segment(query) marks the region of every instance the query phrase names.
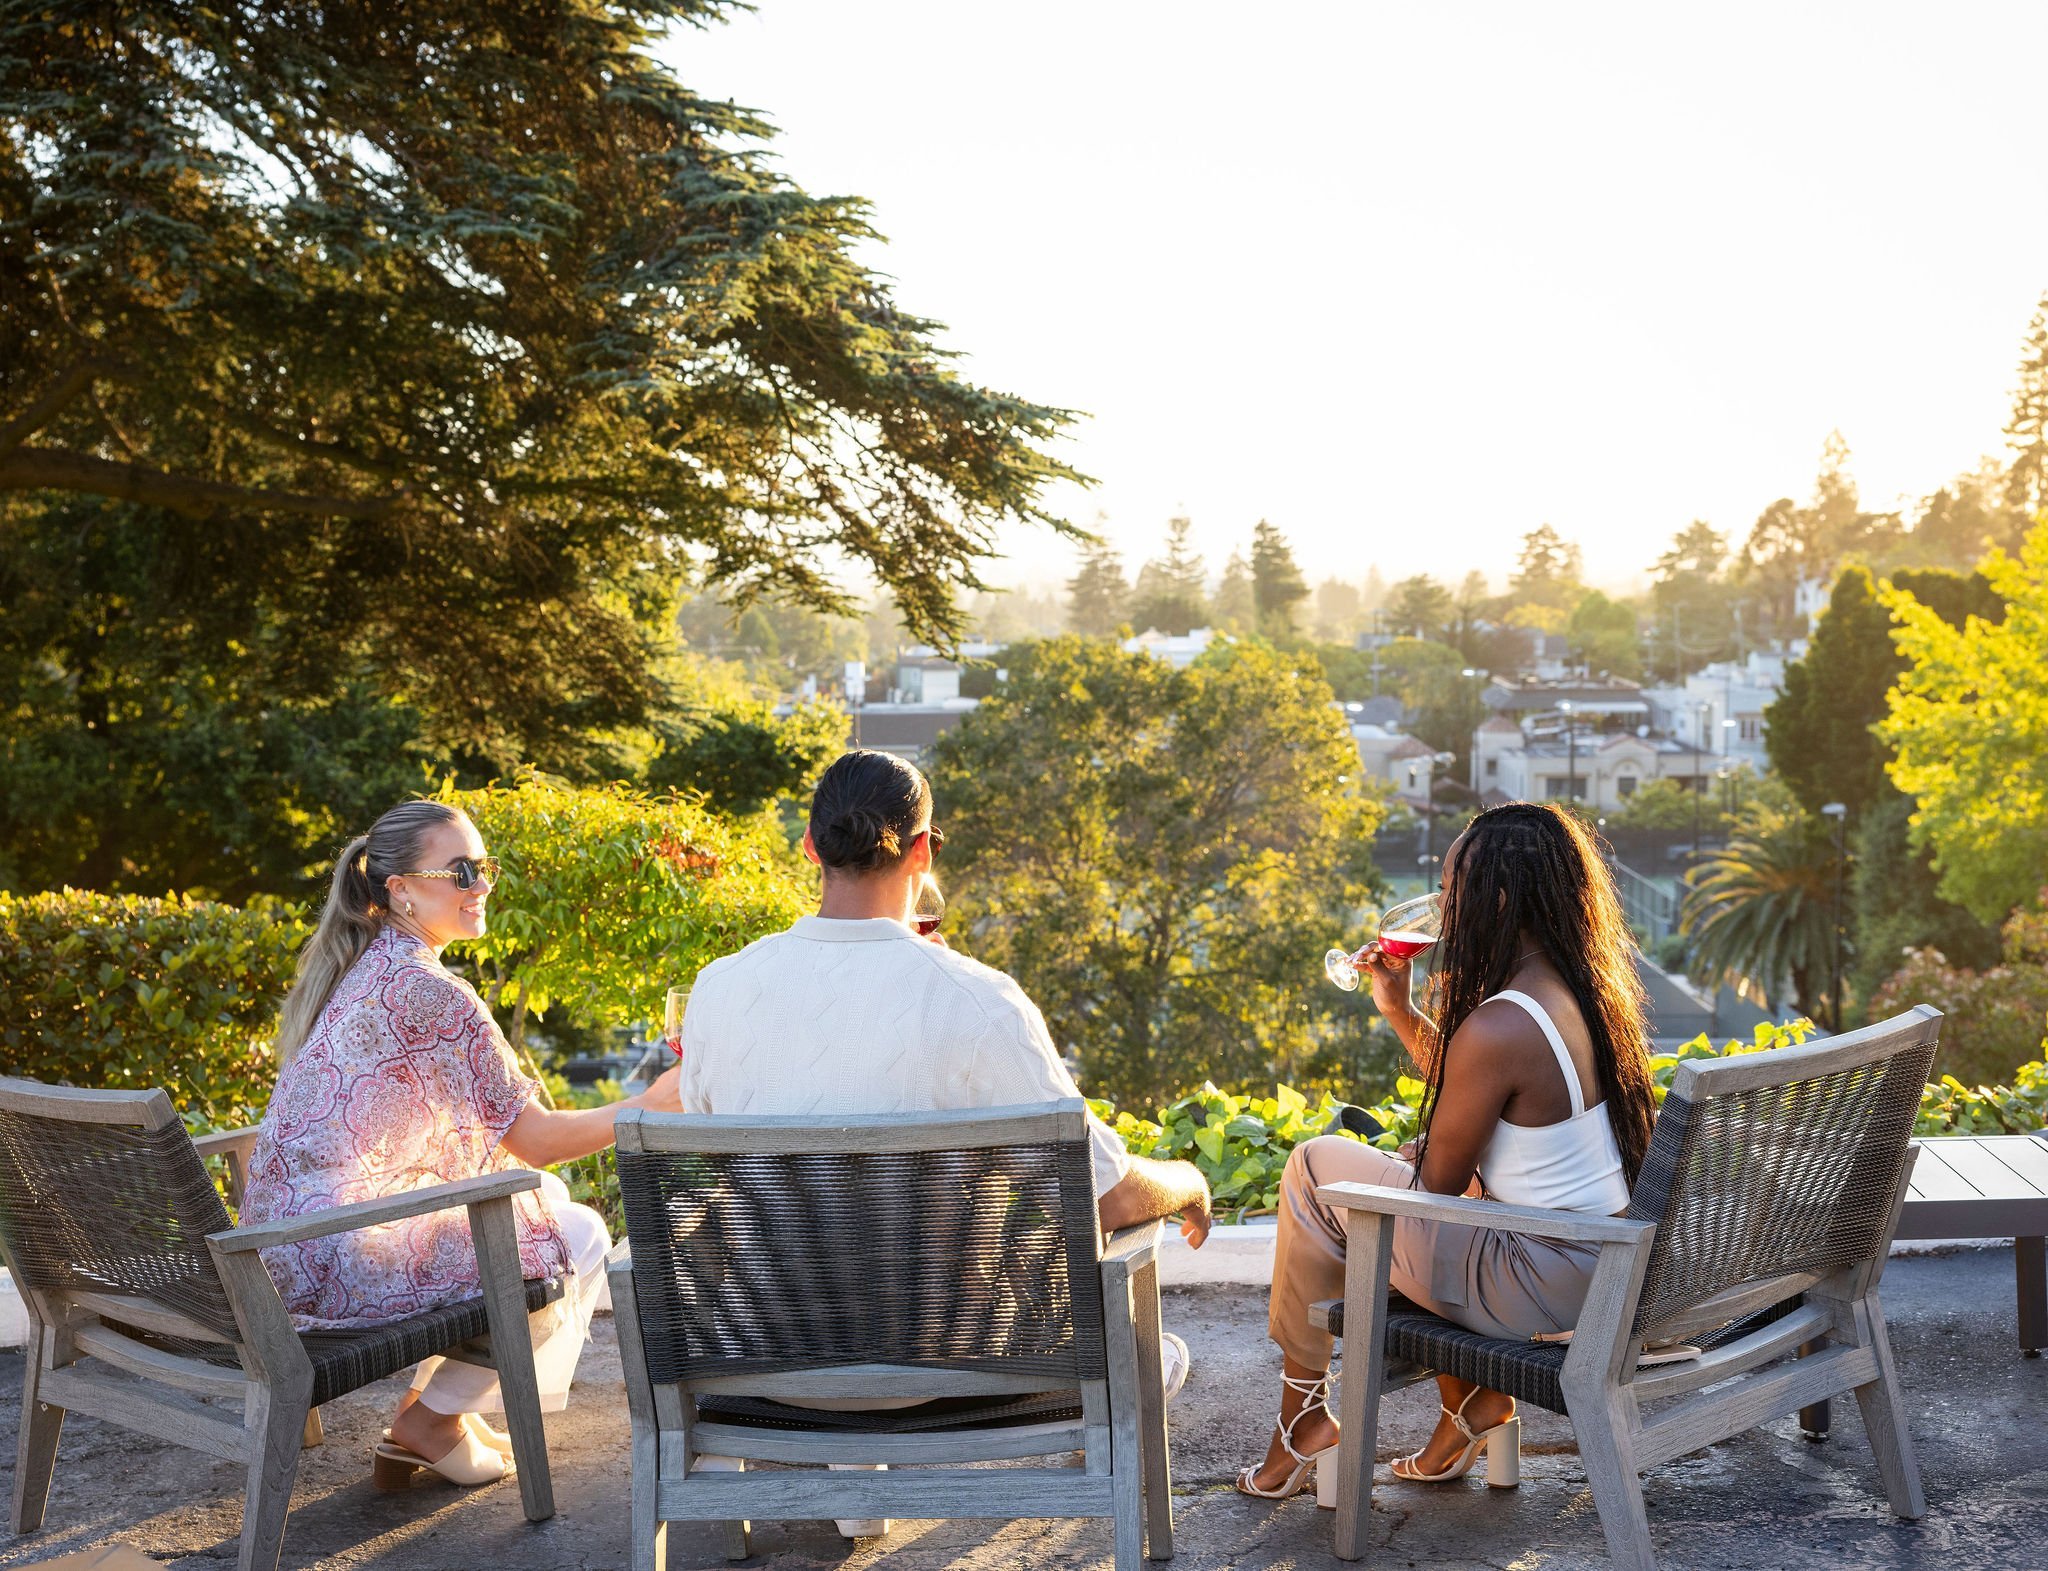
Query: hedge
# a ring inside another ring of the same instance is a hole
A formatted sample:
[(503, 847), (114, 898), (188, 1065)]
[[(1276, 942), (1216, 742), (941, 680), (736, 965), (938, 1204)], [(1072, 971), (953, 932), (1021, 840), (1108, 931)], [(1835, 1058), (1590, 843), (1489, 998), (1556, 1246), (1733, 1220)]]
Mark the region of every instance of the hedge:
[(117, 896), (70, 889), (26, 895), (0, 894), (0, 1070), (43, 1081), (115, 1089), (164, 1088), (193, 1126), (224, 1127), (256, 1121), (267, 1103), (276, 1072), (269, 1039), (307, 927), (294, 908), (270, 900), (237, 907), (178, 897)]

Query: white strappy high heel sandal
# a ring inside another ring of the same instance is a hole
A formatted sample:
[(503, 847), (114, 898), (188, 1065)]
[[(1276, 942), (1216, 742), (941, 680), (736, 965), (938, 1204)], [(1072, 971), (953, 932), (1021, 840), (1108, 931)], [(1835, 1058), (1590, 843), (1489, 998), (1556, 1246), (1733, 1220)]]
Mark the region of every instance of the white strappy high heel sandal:
[(1457, 1411), (1439, 1407), (1465, 1438), (1465, 1445), (1444, 1468), (1434, 1473), (1422, 1473), (1415, 1468), (1421, 1451), (1395, 1460), (1389, 1465), (1394, 1476), (1405, 1481), (1428, 1483), (1448, 1482), (1462, 1478), (1482, 1451), (1486, 1457), (1486, 1483), (1493, 1488), (1511, 1488), (1519, 1485), (1519, 1414), (1513, 1415), (1486, 1430), (1475, 1432), (1464, 1417), (1464, 1409), (1481, 1388), (1469, 1392)]
[(1261, 1488), (1256, 1481), (1259, 1466), (1244, 1467), (1238, 1474), (1235, 1485), (1240, 1492), (1256, 1498), (1274, 1500), (1288, 1499), (1308, 1487), (1308, 1474), (1314, 1473), (1317, 1506), (1335, 1509), (1337, 1492), (1336, 1469), (1324, 1470), (1317, 1467), (1319, 1459), (1333, 1457), (1339, 1447), (1334, 1443), (1306, 1456), (1293, 1445), (1294, 1428), (1307, 1413), (1319, 1409), (1327, 1413), (1328, 1374), (1309, 1380), (1282, 1375), (1283, 1385), (1305, 1397), (1302, 1405), (1290, 1421), (1276, 1415), (1275, 1423), (1284, 1449), (1295, 1465), (1285, 1480), (1275, 1488)]

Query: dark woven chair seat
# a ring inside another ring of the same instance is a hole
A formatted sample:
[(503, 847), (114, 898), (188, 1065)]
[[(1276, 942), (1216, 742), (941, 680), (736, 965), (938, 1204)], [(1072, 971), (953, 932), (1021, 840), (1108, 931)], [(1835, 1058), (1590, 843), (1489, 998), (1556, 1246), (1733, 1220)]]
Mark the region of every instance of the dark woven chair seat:
[(908, 1408), (865, 1410), (815, 1410), (749, 1397), (709, 1396), (700, 1399), (700, 1409), (707, 1420), (748, 1427), (879, 1434), (913, 1433), (931, 1430), (1016, 1427), (1029, 1424), (1080, 1420), (1082, 1411), (1078, 1391), (1068, 1390), (1021, 1396), (940, 1398)]
[[(300, 1334), (313, 1369), (312, 1405), (316, 1407), (488, 1332), (488, 1314), (482, 1296), (455, 1301), (387, 1325), (358, 1331), (313, 1331)], [(148, 1344), (229, 1368), (241, 1367), (230, 1347), (158, 1335), (126, 1325), (121, 1330)], [(526, 1307), (530, 1314), (561, 1297), (565, 1289), (560, 1277), (525, 1281)]]
[[(480, 1295), (438, 1307), (385, 1326), (358, 1331), (303, 1332), (301, 1340), (313, 1365), (313, 1405), (318, 1406), (489, 1331), (485, 1300)], [(527, 1311), (531, 1313), (561, 1297), (565, 1287), (560, 1278), (525, 1281)]]
[[(1560, 1375), (1570, 1343), (1491, 1338), (1437, 1316), (1396, 1295), (1389, 1295), (1385, 1353), (1389, 1362), (1406, 1362), (1481, 1385), (1554, 1412), (1566, 1413)], [(1705, 1351), (1726, 1344), (1777, 1319), (1792, 1308), (1790, 1303), (1769, 1308), (1692, 1342)], [(1343, 1307), (1341, 1301), (1330, 1306), (1329, 1323), (1332, 1335), (1342, 1337)]]

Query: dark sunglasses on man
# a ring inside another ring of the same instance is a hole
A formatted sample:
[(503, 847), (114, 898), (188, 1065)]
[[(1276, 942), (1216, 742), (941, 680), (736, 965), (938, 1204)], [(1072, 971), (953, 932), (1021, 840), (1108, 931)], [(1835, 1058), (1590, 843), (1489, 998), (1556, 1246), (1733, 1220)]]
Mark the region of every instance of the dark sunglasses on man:
[(935, 824), (931, 824), (924, 833), (927, 836), (931, 854), (934, 859), (943, 851), (946, 842), (944, 831)]
[(479, 859), (464, 856), (458, 858), (446, 869), (409, 872), (400, 876), (411, 878), (434, 879), (453, 879), (458, 890), (466, 892), (474, 888), (480, 879), (487, 879), (494, 887), (500, 880), (500, 860), (495, 856), (486, 856)]

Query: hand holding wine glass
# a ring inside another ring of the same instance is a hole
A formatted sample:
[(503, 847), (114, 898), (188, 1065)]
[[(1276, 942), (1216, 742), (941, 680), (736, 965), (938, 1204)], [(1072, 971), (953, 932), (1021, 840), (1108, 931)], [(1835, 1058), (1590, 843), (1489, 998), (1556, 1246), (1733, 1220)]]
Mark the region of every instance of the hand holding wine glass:
[(1406, 1006), (1408, 980), (1413, 961), (1435, 943), (1441, 931), (1442, 897), (1436, 892), (1392, 906), (1380, 917), (1376, 937), (1355, 954), (1334, 947), (1325, 955), (1325, 973), (1334, 984), (1347, 991), (1355, 990), (1362, 976), (1370, 979), (1374, 998), (1384, 1015)]

